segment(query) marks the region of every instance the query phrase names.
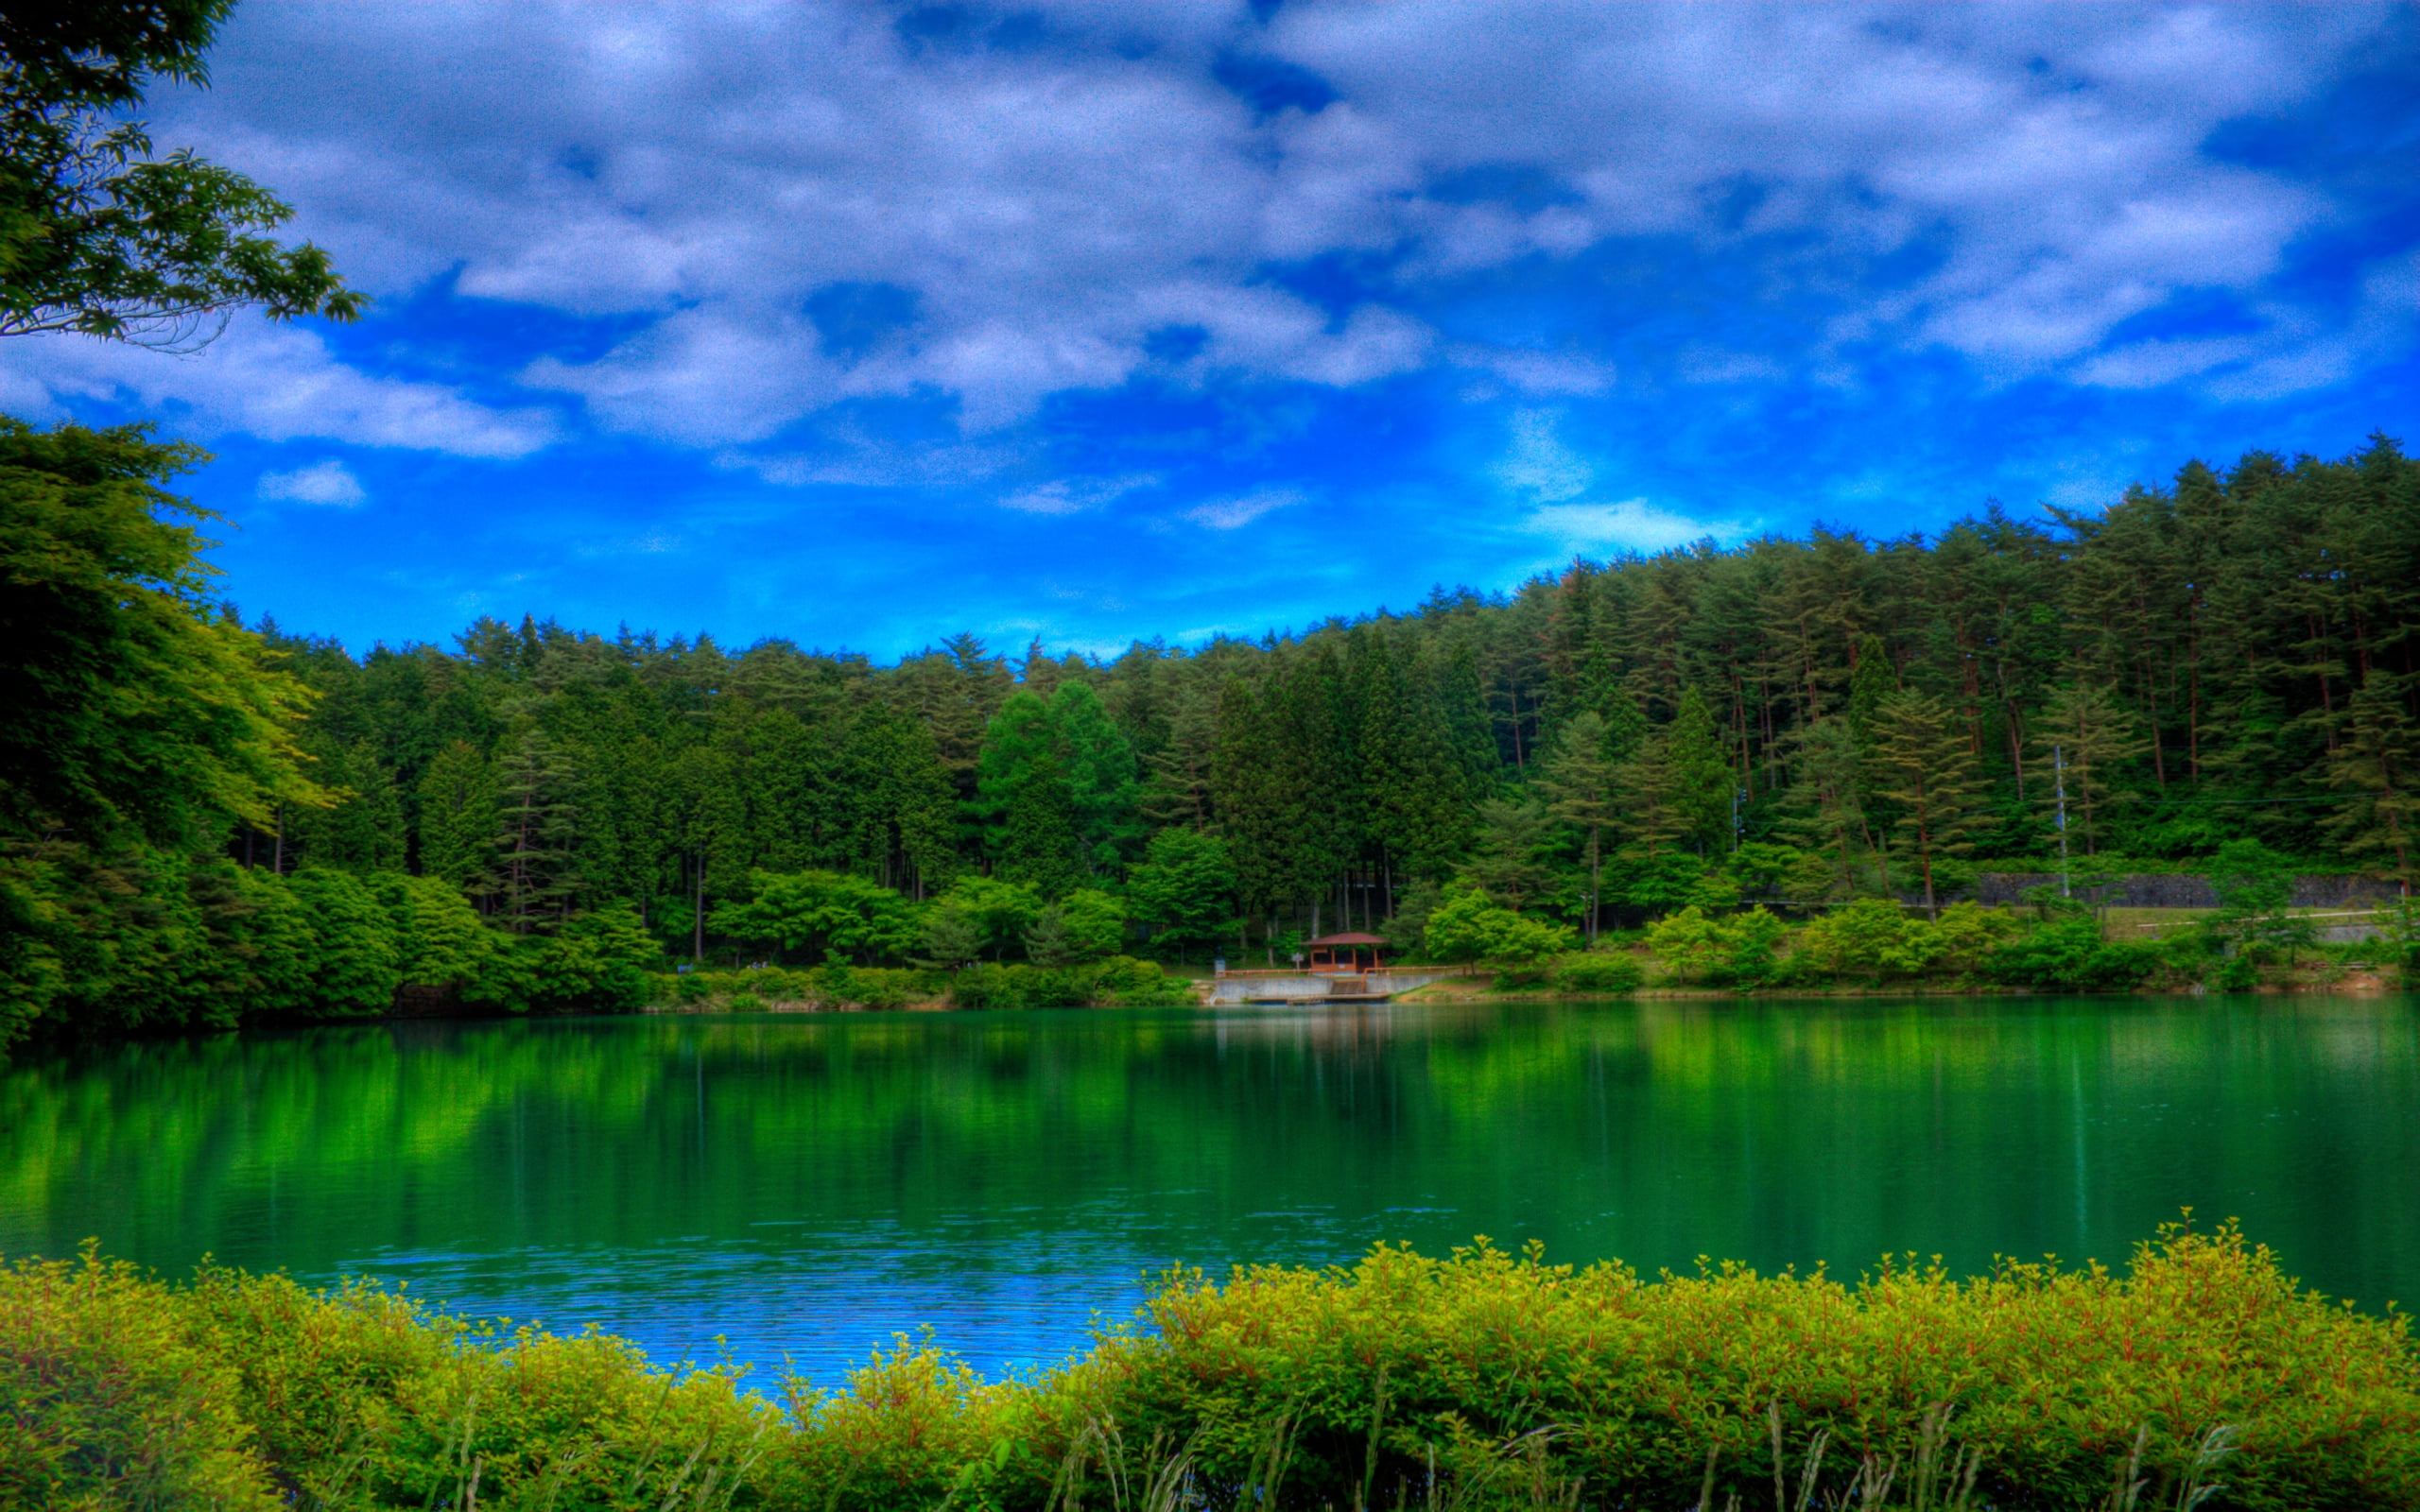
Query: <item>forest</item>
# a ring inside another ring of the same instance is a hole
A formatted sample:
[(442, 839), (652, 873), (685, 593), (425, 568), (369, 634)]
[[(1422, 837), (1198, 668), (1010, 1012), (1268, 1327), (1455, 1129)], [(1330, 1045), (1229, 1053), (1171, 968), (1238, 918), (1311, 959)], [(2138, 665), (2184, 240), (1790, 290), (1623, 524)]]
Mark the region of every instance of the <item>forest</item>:
[(2224, 472), (2195, 461), (2094, 511), (1987, 509), (1939, 533), (1876, 541), (1844, 530), (1574, 563), (1505, 593), (1437, 588), (1416, 608), (1190, 646), (1141, 641), (1105, 659), (1030, 644), (1015, 657), (962, 632), (885, 665), (861, 653), (480, 619), (445, 644), (346, 646), (241, 615), (213, 595), (200, 517), (164, 486), (201, 455), (140, 433), (7, 425), (0, 472), (9, 505), (9, 627), (30, 648), (6, 736), (9, 1015), (14, 1026), (223, 1024), (260, 1015), (379, 1011), (414, 985), (500, 1007), (637, 1002), (648, 965), (1068, 968), (1132, 954), (1273, 964), (1322, 930), (1375, 930), (1414, 952), (1465, 926), (1531, 940), (1534, 956), (1677, 913), (1895, 899), (1935, 917), (1985, 872), (2198, 870), (2251, 849), (2270, 872), (2353, 871), (2409, 884), (2420, 765), (2420, 467), (2385, 436), (2338, 462), (2249, 454)]

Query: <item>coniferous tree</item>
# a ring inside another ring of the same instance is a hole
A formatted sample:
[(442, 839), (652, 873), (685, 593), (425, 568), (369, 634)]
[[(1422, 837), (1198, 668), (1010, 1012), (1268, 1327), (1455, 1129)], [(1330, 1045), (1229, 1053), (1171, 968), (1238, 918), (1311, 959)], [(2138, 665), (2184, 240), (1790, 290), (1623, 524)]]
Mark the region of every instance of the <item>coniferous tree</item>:
[(1292, 799), (1284, 790), (1275, 731), (1268, 729), (1262, 700), (1240, 676), (1230, 676), (1220, 693), (1217, 706), (1216, 733), (1208, 782), (1219, 827), (1230, 841), (1241, 900), (1253, 912), (1270, 912), (1294, 901)]
[(402, 870), (406, 857), (406, 832), (403, 807), (393, 777), (366, 740), (322, 754), (314, 774), (336, 797), (328, 808), (302, 811), (290, 830), (308, 864), (364, 873)]
[(1382, 634), (1370, 634), (1359, 643), (1355, 677), (1358, 718), (1354, 747), (1365, 838), (1377, 848), (1382, 868), (1426, 877), (1442, 877), (1467, 846), (1470, 812), (1470, 779), (1457, 752), (1441, 699), (1431, 691), (1414, 686), (1413, 669), (1406, 667)]
[(2347, 852), (2391, 860), (2394, 877), (2408, 887), (2414, 879), (2413, 860), (2420, 848), (2420, 723), (2412, 720), (2404, 680), (2374, 668), (2352, 698), (2342, 740), (2331, 762), (2331, 780), (2349, 795), (2325, 825)]
[(1895, 827), (1915, 852), (1921, 872), (1927, 915), (1938, 918), (1935, 875), (1936, 858), (1966, 854), (1974, 849), (1973, 833), (1984, 817), (1979, 805), (1981, 787), (1970, 741), (1950, 708), (1927, 694), (1901, 693), (1885, 699), (1873, 715), (1874, 747), (1866, 765), (1876, 796), (1892, 803), (1897, 812)]
[(1855, 891), (1858, 861), (1872, 851), (1865, 816), (1861, 765), (1854, 734), (1845, 719), (1832, 718), (1798, 731), (1789, 816), (1782, 827), (1805, 848), (1830, 859), (1833, 891), (1841, 896)]
[(1877, 636), (1870, 634), (1858, 638), (1854, 669), (1848, 677), (1849, 691), (1846, 716), (1860, 757), (1871, 753), (1876, 739), (1876, 724), (1883, 704), (1900, 689), (1885, 643)]
[(1585, 936), (1592, 943), (1598, 936), (1601, 906), (1603, 840), (1621, 818), (1621, 799), (1616, 764), (1607, 755), (1607, 730), (1603, 718), (1591, 709), (1565, 721), (1543, 760), (1539, 783), (1549, 799), (1548, 812), (1554, 817), (1582, 831), (1588, 883), (1585, 914)]
[(884, 879), (920, 898), (946, 887), (958, 865), (954, 850), (956, 798), (930, 728), (877, 701), (854, 720), (842, 758), (852, 789), (872, 799), (872, 808), (857, 811), (862, 839), (852, 847), (854, 855), (875, 857), (875, 869)]
[(1682, 694), (1674, 718), (1664, 737), (1672, 787), (1675, 820), (1683, 837), (1694, 843), (1702, 854), (1710, 848), (1726, 849), (1730, 834), (1735, 774), (1713, 717), (1703, 696), (1693, 688)]
[(552, 928), (568, 910), (573, 891), (575, 806), (566, 796), (573, 784), (571, 773), (553, 746), (535, 730), (527, 730), (511, 743), (498, 766), (496, 789), (500, 826), (495, 840), (495, 913), (516, 935)]
[(1617, 768), (1616, 784), (1629, 799), (1624, 815), (1627, 838), (1643, 847), (1648, 860), (1652, 863), (1662, 850), (1691, 835), (1692, 828), (1681, 772), (1674, 763), (1668, 732), (1659, 730), (1641, 738)]
[(421, 778), (421, 875), (441, 878), (474, 898), (483, 898), (494, 885), (488, 867), (493, 865), (502, 820), (496, 810), (496, 767), (465, 739), (442, 747)]
[(2123, 765), (2149, 747), (2133, 718), (2105, 684), (2081, 681), (2054, 692), (2035, 724), (2036, 765), (2052, 767), (2037, 795), (2037, 802), (2055, 799), (2055, 793), (2063, 783), (2071, 811), (2079, 819), (2087, 856), (2098, 853), (2111, 807), (2133, 796), (2123, 778)]

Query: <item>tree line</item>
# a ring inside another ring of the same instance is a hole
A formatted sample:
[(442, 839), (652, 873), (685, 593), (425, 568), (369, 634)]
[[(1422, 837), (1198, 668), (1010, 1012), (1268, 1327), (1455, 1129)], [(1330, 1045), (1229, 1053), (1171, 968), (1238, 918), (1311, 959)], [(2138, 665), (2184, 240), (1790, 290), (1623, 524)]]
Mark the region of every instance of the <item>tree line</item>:
[[(2383, 436), (2339, 462), (2253, 454), (2223, 472), (2196, 462), (2097, 511), (1985, 512), (1936, 535), (1877, 540), (1841, 529), (1574, 564), (1503, 593), (1436, 590), (1417, 609), (1185, 647), (1140, 641), (1114, 657), (997, 651), (963, 633), (885, 665), (860, 654), (480, 619), (447, 644), (345, 646), (240, 619), (210, 598), (194, 512), (162, 486), (199, 454), (136, 434), (7, 425), (10, 630), (26, 647), (5, 736), (17, 949), (63, 930), (78, 951), (182, 908), (205, 933), (247, 908), (191, 901), (242, 873), (420, 879), (504, 938), (544, 941), (614, 909), (672, 954), (703, 960), (1080, 961), (1140, 948), (1284, 954), (1305, 934), (1379, 929), (1410, 945), (1442, 902), (1463, 895), (1589, 935), (1705, 902), (1712, 870), (1754, 898), (1812, 902), (1893, 894), (1935, 906), (1969, 888), (1977, 870), (2189, 867), (2231, 840), (2255, 839), (2308, 867), (2411, 878), (2415, 774), (2414, 600), (2420, 597), (2420, 468)], [(124, 965), (100, 961), (67, 998), (107, 998)], [(19, 964), (21, 1014), (43, 1013), (40, 962)]]
[(2410, 876), (2415, 781), (2415, 605), (2420, 603), (2420, 468), (2384, 437), (2340, 462), (2251, 455), (2226, 472), (2188, 463), (2167, 488), (2135, 487), (2108, 508), (2018, 520), (1996, 507), (1936, 535), (1874, 540), (1844, 529), (1575, 564), (1505, 593), (1438, 590), (1415, 610), (1189, 647), (1140, 641), (1115, 657), (998, 652), (964, 633), (890, 664), (771, 640), (728, 651), (711, 637), (603, 636), (540, 620), (477, 622), (446, 645), (344, 647), (263, 625), (262, 644), (313, 697), (296, 739), (336, 803), (287, 806), (240, 834), (246, 858), (443, 876), (514, 932), (614, 901), (700, 954), (716, 905), (752, 897), (758, 873), (840, 872), (922, 901), (972, 875), (1030, 885), (1043, 899), (1124, 891), (1171, 833), (1219, 841), (1234, 880), (1215, 934), (1377, 926), (1443, 883), (1466, 877), (1515, 906), (1588, 927), (1677, 896), (1703, 868), (1752, 846), (1754, 892), (1804, 900), (1893, 892), (1939, 901), (1967, 887), (1978, 866), (2040, 868), (2185, 865), (2247, 836), (2316, 867)]

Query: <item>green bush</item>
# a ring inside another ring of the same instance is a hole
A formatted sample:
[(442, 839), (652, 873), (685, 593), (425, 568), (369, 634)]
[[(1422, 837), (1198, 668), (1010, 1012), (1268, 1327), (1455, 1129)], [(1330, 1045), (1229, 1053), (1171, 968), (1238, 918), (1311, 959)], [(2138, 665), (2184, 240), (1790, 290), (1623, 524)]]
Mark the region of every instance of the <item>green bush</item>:
[[(1055, 1373), (992, 1384), (933, 1349), (903, 1343), (831, 1392), (785, 1382), (786, 1416), (719, 1371), (667, 1375), (614, 1338), (490, 1333), (364, 1284), (325, 1292), (216, 1268), (173, 1288), (100, 1261), (0, 1269), (1, 1500), (10, 1506), (386, 1507), (829, 1509), (1135, 1507), (1157, 1476), (1193, 1506), (1761, 1506), (1782, 1478), (1791, 1505), (2062, 1507), (2115, 1504), (2245, 1509), (2420, 1509), (2420, 1367), (2405, 1318), (2364, 1316), (2302, 1290), (2231, 1227), (2204, 1236), (2171, 1227), (2120, 1272), (2006, 1263), (1980, 1279), (1888, 1263), (1855, 1283), (1725, 1265), (1650, 1280), (1615, 1263), (1577, 1270), (1479, 1246), (1441, 1260), (1382, 1246), (1350, 1268), (1240, 1267), (1222, 1284), (1187, 1271), (1166, 1277), (1141, 1319)], [(1854, 1490), (1895, 1469), (1888, 1503)]]
[(1644, 974), (1636, 959), (1625, 952), (1599, 950), (1566, 954), (1555, 960), (1549, 978), (1556, 991), (1579, 994), (1626, 994), (1638, 989)]
[(1115, 956), (1090, 965), (1060, 968), (989, 964), (967, 967), (950, 977), (948, 991), (952, 1005), (967, 1009), (1011, 1009), (1059, 1007), (1181, 1005), (1191, 1001), (1190, 988), (1181, 979), (1169, 977), (1157, 963), (1126, 956)]
[(1981, 961), (1982, 973), (1990, 979), (2011, 985), (2057, 990), (2111, 991), (2133, 989), (2160, 968), (2162, 955), (2158, 944), (2145, 941), (2112, 942), (2104, 940), (2098, 921), (2087, 913), (2054, 918), (2017, 938), (1997, 945)]
[(1545, 960), (1571, 950), (1577, 941), (1576, 933), (1564, 925), (1526, 916), (1495, 904), (1484, 891), (1473, 884), (1460, 882), (1448, 885), (1443, 901), (1429, 913), (1423, 931), (1424, 950), (1436, 958), (1463, 962), (1479, 961), (1515, 975), (1537, 975)]
[(652, 991), (650, 969), (660, 961), (661, 948), (631, 910), (616, 907), (573, 916), (554, 934), (503, 937), (461, 988), (464, 1002), (515, 1013), (540, 1009), (582, 1008), (604, 1011), (631, 1011), (647, 1004)]

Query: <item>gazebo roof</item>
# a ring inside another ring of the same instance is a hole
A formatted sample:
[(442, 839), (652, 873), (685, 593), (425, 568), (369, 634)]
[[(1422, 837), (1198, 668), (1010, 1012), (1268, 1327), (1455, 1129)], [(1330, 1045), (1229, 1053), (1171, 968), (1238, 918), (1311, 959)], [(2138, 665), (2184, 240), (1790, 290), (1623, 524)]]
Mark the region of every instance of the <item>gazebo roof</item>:
[(1325, 936), (1307, 941), (1308, 945), (1324, 947), (1346, 946), (1381, 946), (1389, 943), (1384, 937), (1365, 933), (1340, 933)]

